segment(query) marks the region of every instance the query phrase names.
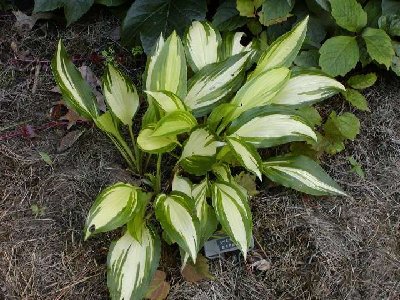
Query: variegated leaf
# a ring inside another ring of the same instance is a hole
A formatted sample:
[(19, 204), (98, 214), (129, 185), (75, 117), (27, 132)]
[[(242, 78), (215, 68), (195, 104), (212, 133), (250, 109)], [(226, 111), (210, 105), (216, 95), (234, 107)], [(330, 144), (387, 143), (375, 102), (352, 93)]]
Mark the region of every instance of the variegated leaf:
[(132, 126), (132, 120), (139, 106), (139, 97), (136, 88), (130, 79), (124, 75), (117, 69), (113, 65), (109, 64), (106, 69), (105, 73), (102, 79), (103, 91), (107, 104), (112, 112), (123, 124), (128, 126)]
[(181, 110), (177, 110), (169, 113), (162, 118), (157, 124), (151, 137), (159, 137), (174, 136), (182, 133), (187, 132), (197, 125), (197, 121), (190, 112)]
[(158, 237), (155, 233), (146, 227), (142, 231), (141, 240), (137, 241), (128, 231), (118, 240), (112, 243), (108, 255), (107, 264), (108, 268), (107, 277), (107, 282), (111, 299), (116, 300), (141, 299), (143, 298), (159, 264), (160, 254), (160, 241)]
[(147, 95), (151, 96), (152, 98), (156, 103), (164, 112), (169, 113), (178, 110), (186, 110), (186, 109), (182, 101), (178, 96), (171, 92), (167, 91), (145, 91)]
[(215, 30), (209, 22), (204, 22), (194, 21), (188, 30), (185, 36), (184, 43), (188, 62), (191, 68), (195, 72), (197, 72), (207, 65), (218, 62), (218, 48), (221, 41), (221, 37), (219, 31)]
[(156, 137), (153, 136), (155, 124), (150, 124), (142, 129), (139, 134), (137, 139), (137, 143), (140, 148), (144, 151), (150, 153), (162, 153), (166, 152), (171, 151), (176, 147), (177, 141), (176, 136), (172, 136)]
[(240, 138), (232, 137), (227, 137), (226, 140), (228, 143), (232, 152), (233, 152), (240, 163), (244, 167), (251, 172), (258, 176), (261, 182), (262, 180), (262, 176), (261, 172), (262, 168), (262, 161), (260, 156), (254, 146), (241, 140)]
[(208, 113), (228, 96), (237, 90), (243, 79), (243, 73), (249, 58), (250, 52), (244, 52), (231, 57), (224, 61), (208, 65), (194, 75), (188, 83), (188, 93), (184, 101), (187, 107), (193, 110), (194, 116), (203, 116)]
[(54, 77), (66, 103), (81, 115), (88, 119), (94, 119), (99, 115), (98, 111), (96, 98), (87, 82), (83, 79), (81, 74), (79, 71), (71, 61), (68, 56), (61, 40), (60, 40), (57, 47), (56, 53), (52, 61), (51, 65)]
[(211, 167), (215, 161), (217, 145), (215, 137), (211, 134), (204, 128), (200, 128), (193, 131), (184, 146), (179, 162), (183, 169), (188, 172), (192, 174), (198, 175), (202, 175), (212, 168)]
[(214, 208), (218, 219), (221, 224), (223, 229), (235, 243), (242, 252), (246, 259), (247, 251), (250, 245), (252, 233), (252, 218), (246, 195), (234, 185), (230, 183), (221, 181), (213, 184), (212, 189), (212, 199)]
[(217, 163), (212, 166), (212, 170), (213, 172), (219, 180), (229, 182), (232, 180), (232, 177), (230, 169), (228, 165), (224, 163)]
[(345, 192), (337, 184), (321, 167), (321, 166), (310, 158), (305, 156), (283, 156), (281, 157), (276, 157), (268, 160), (263, 163), (263, 171), (266, 176), (273, 181), (283, 185), (308, 194), (320, 196), (321, 195), (339, 195), (346, 196)]
[(200, 183), (193, 186), (192, 191), (192, 196), (195, 202), (196, 214), (200, 222), (201, 238), (200, 247), (209, 239), (212, 234), (216, 231), (218, 223), (215, 213), (212, 207), (207, 203), (208, 187), (208, 180), (206, 179)]
[(110, 139), (111, 139), (130, 166), (133, 166), (135, 161), (134, 156), (130, 148), (120, 133), (118, 128), (116, 125), (110, 112), (107, 112), (94, 119), (96, 126), (100, 128), (104, 132), (105, 132)]
[(339, 82), (327, 76), (315, 74), (304, 74), (292, 77), (276, 96), (272, 99), (272, 103), (284, 105), (294, 105), (298, 106), (305, 105), (309, 105), (328, 98), (342, 91), (345, 91), (345, 87)]
[[(283, 111), (281, 112), (272, 110), (268, 113), (269, 107), (257, 108), (244, 114), (232, 123), (227, 133), (232, 136), (238, 136), (243, 140), (252, 144), (258, 148), (269, 147), (294, 141), (318, 140), (316, 134), (311, 127), (307, 125), (307, 122), (297, 115), (293, 113)], [(262, 111), (268, 111), (265, 113)]]
[(176, 191), (181, 192), (185, 194), (189, 197), (192, 197), (192, 184), (188, 178), (180, 176), (176, 174), (175, 173), (172, 183), (172, 191)]
[(84, 231), (85, 233), (85, 240), (90, 236), (99, 233), (113, 230), (127, 223), (135, 212), (138, 205), (138, 199), (140, 196), (140, 189), (129, 184), (121, 183), (117, 183), (102, 191), (97, 197), (89, 212), (87, 217)]
[(307, 16), (303, 21), (299, 22), (292, 30), (278, 38), (261, 56), (259, 60), (256, 68), (252, 74), (253, 77), (267, 70), (279, 67), (290, 67), (297, 55), (301, 47), (306, 35), (308, 20)]
[(256, 52), (252, 49), (252, 45), (251, 41), (248, 45), (244, 46), (241, 43), (242, 38), (245, 36), (245, 32), (225, 32), (222, 38), (222, 42), (219, 51), (219, 61), (222, 61), (227, 59), (232, 56), (243, 52), (250, 51), (254, 54)]
[(243, 112), (255, 107), (263, 106), (270, 103), (272, 98), (278, 93), (290, 78), (290, 71), (288, 68), (282, 67), (263, 72), (257, 76), (253, 77), (241, 87), (231, 102), (238, 107), (232, 116), (233, 120)]
[(163, 90), (171, 92), (175, 94), (179, 97), (184, 97), (186, 93), (187, 75), (187, 69), (184, 50), (180, 38), (174, 31), (163, 44), (160, 40), (155, 52), (155, 55), (152, 56), (148, 65), (146, 80), (146, 90), (153, 91), (159, 91)]
[[(146, 90), (155, 90), (156, 82), (152, 82), (153, 78), (153, 72), (155, 72), (155, 64), (158, 59), (160, 52), (164, 45), (165, 41), (161, 33), (159, 37), (153, 48), (151, 54), (147, 57), (146, 69), (143, 75), (143, 79)], [(153, 99), (149, 94), (147, 97), (148, 107), (143, 117), (142, 122), (142, 126), (146, 126), (157, 121), (158, 108), (153, 101)]]
[(197, 255), (199, 249), (200, 227), (198, 219), (195, 213), (193, 202), (191, 198), (184, 194), (179, 192), (173, 192), (169, 195), (162, 194), (157, 197), (155, 204), (155, 211), (157, 219), (170, 238), (178, 243), (178, 245), (188, 253), (195, 263)]

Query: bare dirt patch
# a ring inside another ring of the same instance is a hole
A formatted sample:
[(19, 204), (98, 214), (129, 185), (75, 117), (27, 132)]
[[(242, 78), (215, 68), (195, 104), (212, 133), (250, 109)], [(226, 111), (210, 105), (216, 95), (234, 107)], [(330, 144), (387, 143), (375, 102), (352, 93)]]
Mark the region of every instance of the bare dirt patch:
[[(169, 299), (399, 299), (400, 292), (400, 80), (393, 75), (384, 73), (375, 87), (366, 92), (372, 113), (359, 115), (362, 120), (362, 131), (359, 139), (349, 145), (345, 153), (326, 160), (324, 166), (352, 197), (346, 198), (313, 198), (277, 187), (266, 189), (251, 201), (255, 225), (256, 250), (264, 255), (272, 266), (265, 272), (253, 271), (234, 255), (212, 262), (211, 270), (217, 280), (195, 284), (184, 282), (179, 274), (179, 266), (167, 258), (179, 255), (176, 248), (167, 249), (162, 263), (172, 287)], [(123, 161), (105, 137), (95, 129), (89, 128), (73, 147), (61, 153), (57, 152), (57, 146), (66, 129), (61, 127), (41, 131), (35, 139), (14, 138), (0, 141), (0, 299), (108, 299), (105, 276), (107, 248), (110, 242), (118, 233), (101, 235), (84, 243), (82, 239), (82, 229), (87, 212), (95, 196), (106, 185), (121, 180), (134, 180), (124, 169)], [(39, 126), (47, 122), (49, 109), (60, 97), (50, 91), (54, 85), (48, 63), (53, 54), (57, 40), (62, 37), (70, 53), (81, 58), (78, 64), (86, 63), (101, 75), (101, 64), (94, 64), (90, 57), (93, 51), (98, 53), (110, 45), (119, 47), (109, 38), (118, 22), (112, 18), (99, 14), (85, 23), (79, 23), (68, 29), (53, 23), (39, 23), (28, 35), (20, 36), (12, 26), (14, 19), (12, 15), (0, 15), (0, 136), (25, 124)], [(366, 178), (362, 179), (352, 173), (346, 157), (351, 155), (362, 163)], [(143, 65), (130, 61), (130, 74), (138, 83)], [(52, 168), (41, 159), (39, 151), (48, 153), (54, 161)], [(20, 58), (10, 45), (14, 42), (17, 46)], [(39, 215), (32, 211), (32, 204), (40, 209)], [(39, 76), (35, 75), (38, 63), (40, 67)]]

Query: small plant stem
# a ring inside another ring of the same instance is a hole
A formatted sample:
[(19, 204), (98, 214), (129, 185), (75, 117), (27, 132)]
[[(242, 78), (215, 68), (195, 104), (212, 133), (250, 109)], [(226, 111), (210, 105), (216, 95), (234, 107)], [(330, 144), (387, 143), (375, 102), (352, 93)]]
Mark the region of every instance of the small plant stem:
[(161, 191), (161, 170), (162, 154), (158, 154), (157, 158), (156, 175), (156, 183), (155, 190), (156, 194), (159, 194)]
[(133, 126), (127, 126), (129, 127), (129, 131), (131, 140), (131, 142), (133, 146), (135, 157), (135, 165), (137, 170), (140, 175), (142, 175), (141, 157), (141, 155), (140, 151), (137, 146), (136, 143), (133, 132), (132, 127)]
[(146, 160), (144, 167), (144, 170), (147, 170), (148, 169), (148, 165), (152, 155), (150, 154), (148, 154)]

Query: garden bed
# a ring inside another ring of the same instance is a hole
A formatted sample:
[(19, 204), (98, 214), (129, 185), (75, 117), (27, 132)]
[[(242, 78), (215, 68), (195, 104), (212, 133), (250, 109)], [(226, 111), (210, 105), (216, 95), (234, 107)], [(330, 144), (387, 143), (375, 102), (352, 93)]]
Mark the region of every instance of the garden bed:
[[(185, 282), (181, 277), (175, 257), (179, 257), (177, 248), (170, 247), (163, 251), (160, 269), (165, 271), (171, 284), (170, 299), (399, 299), (400, 291), (400, 80), (394, 75), (382, 72), (376, 85), (365, 92), (372, 113), (358, 113), (362, 124), (360, 135), (354, 143), (349, 144), (345, 152), (330, 159), (324, 158), (324, 167), (351, 197), (347, 198), (333, 197), (315, 198), (277, 187), (264, 188), (259, 195), (251, 199), (254, 224), (255, 250), (271, 264), (267, 271), (253, 270), (235, 255), (211, 262), (211, 271), (216, 280), (196, 284)], [(65, 126), (57, 126), (38, 131), (35, 138), (20, 136), (0, 140), (0, 299), (107, 299), (106, 274), (106, 260), (109, 242), (119, 233), (101, 235), (83, 243), (82, 230), (86, 216), (94, 198), (105, 186), (118, 181), (134, 182), (134, 178), (125, 169), (119, 154), (103, 134), (94, 128), (88, 128), (75, 144), (63, 152), (57, 152), (61, 138), (66, 134)], [(22, 35), (13, 27), (14, 15), (5, 14), (0, 17), (0, 135), (16, 132), (24, 125), (43, 128), (50, 122), (49, 112), (54, 103), (60, 100), (60, 95), (50, 91), (55, 85), (49, 66), (58, 39), (62, 37), (69, 53), (76, 56), (80, 64), (87, 64), (98, 74), (102, 65), (94, 59), (93, 52), (98, 54), (112, 46), (127, 58), (124, 65), (129, 65), (130, 75), (139, 84), (144, 65), (142, 58), (133, 59), (112, 39), (118, 23), (107, 15), (93, 16), (68, 28), (52, 23), (41, 23), (28, 33)], [(351, 172), (347, 156), (352, 156), (361, 162), (365, 175), (365, 180)], [(51, 155), (53, 165), (49, 166), (40, 156), (39, 151)], [(344, 102), (338, 101), (334, 104), (339, 112)]]

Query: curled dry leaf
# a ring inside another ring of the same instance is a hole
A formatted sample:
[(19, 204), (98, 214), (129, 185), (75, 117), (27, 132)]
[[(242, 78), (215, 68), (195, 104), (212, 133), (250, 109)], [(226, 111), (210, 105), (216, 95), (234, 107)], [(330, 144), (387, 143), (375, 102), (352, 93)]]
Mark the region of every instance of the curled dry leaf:
[(169, 293), (170, 288), (170, 284), (169, 283), (165, 281), (166, 277), (166, 273), (162, 271), (158, 270), (157, 269), (154, 276), (152, 281), (149, 286), (145, 296), (146, 299), (155, 300), (161, 300), (166, 299)]
[(200, 255), (198, 255), (196, 260), (196, 264), (189, 262), (186, 265), (182, 270), (181, 273), (183, 277), (186, 281), (193, 282), (198, 282), (207, 279), (215, 279), (209, 271), (209, 266), (208, 261), (204, 256)]
[(39, 13), (29, 16), (20, 11), (14, 11), (13, 13), (16, 18), (16, 23), (15, 21), (14, 25), (19, 33), (22, 34), (29, 32), (34, 26), (39, 19), (49, 19), (53, 17), (54, 16), (50, 13)]
[(88, 120), (84, 118), (74, 111), (70, 109), (69, 109), (67, 113), (59, 119), (62, 120), (68, 121), (67, 129), (69, 129), (78, 122), (88, 122)]
[(86, 130), (75, 130), (67, 133), (61, 140), (59, 145), (57, 149), (58, 152), (62, 152), (70, 148), (82, 135), (85, 131)]
[(264, 258), (261, 254), (256, 251), (252, 251), (248, 254), (247, 261), (252, 271), (253, 270), (266, 271), (270, 269), (271, 269), (271, 262)]
[(96, 97), (98, 106), (101, 111), (105, 112), (106, 110), (105, 100), (103, 94), (100, 92), (101, 88), (101, 82), (91, 69), (91, 68), (85, 65), (82, 65), (79, 69), (80, 73), (81, 73), (83, 78), (89, 85), (92, 89)]

